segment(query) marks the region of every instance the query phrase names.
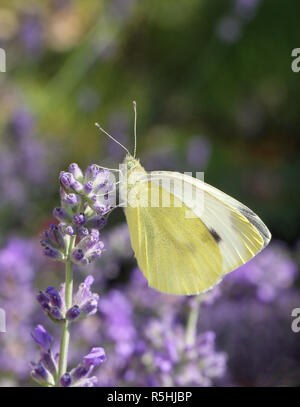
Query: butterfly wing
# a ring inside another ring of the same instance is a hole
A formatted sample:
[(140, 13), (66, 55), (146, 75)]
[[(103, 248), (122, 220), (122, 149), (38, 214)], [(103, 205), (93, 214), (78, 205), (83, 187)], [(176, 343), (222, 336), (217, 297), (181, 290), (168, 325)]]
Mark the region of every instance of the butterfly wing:
[[(130, 233), (132, 245), (140, 268), (151, 286), (160, 291), (175, 294), (195, 294), (207, 291), (220, 281), (223, 276), (248, 261), (267, 245), (271, 237), (269, 231), (260, 219), (249, 209), (234, 199), (200, 180), (180, 173), (160, 171), (151, 172), (151, 180), (137, 182), (134, 186), (136, 196), (143, 196), (143, 204), (128, 205), (125, 211)], [(168, 207), (164, 207), (161, 197), (158, 205), (151, 205), (152, 195), (167, 197)], [(193, 192), (193, 198), (188, 194), (183, 194), (182, 182), (189, 186)]]

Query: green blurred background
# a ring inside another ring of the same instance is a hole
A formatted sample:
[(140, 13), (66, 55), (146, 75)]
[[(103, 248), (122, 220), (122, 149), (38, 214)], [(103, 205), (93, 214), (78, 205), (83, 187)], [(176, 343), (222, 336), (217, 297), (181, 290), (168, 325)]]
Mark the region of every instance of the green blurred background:
[[(255, 211), (270, 228), (273, 236), (294, 244), (300, 235), (299, 152), (299, 127), (300, 75), (291, 71), (292, 49), (300, 47), (299, 2), (274, 0), (139, 0), (80, 0), (22, 1), (2, 0), (0, 6), (0, 45), (7, 52), (7, 73), (0, 73), (0, 149), (9, 144), (14, 148), (9, 129), (13, 114), (20, 105), (32, 114), (34, 121), (34, 137), (46, 145), (47, 175), (40, 186), (29, 185), (30, 192), (27, 197), (28, 215), (24, 208), (4, 204), (2, 195), (0, 226), (1, 235), (18, 229), (27, 235), (36, 235), (42, 228), (58, 199), (57, 180), (58, 171), (75, 161), (84, 167), (92, 162), (117, 167), (124, 153), (96, 130), (93, 124), (97, 121), (130, 149), (133, 145), (133, 118), (132, 101), (136, 99), (138, 107), (138, 154), (147, 169), (164, 169), (186, 171), (205, 171), (205, 180), (240, 200)], [(112, 217), (113, 224), (123, 217), (121, 211)]]

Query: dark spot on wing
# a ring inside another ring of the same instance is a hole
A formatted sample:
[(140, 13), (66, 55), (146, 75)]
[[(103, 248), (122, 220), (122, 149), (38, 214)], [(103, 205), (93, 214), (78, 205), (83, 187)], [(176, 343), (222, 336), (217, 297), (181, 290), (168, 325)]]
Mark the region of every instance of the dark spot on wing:
[(218, 243), (222, 240), (219, 234), (212, 228), (208, 231), (210, 231), (210, 233), (216, 242), (217, 243)]

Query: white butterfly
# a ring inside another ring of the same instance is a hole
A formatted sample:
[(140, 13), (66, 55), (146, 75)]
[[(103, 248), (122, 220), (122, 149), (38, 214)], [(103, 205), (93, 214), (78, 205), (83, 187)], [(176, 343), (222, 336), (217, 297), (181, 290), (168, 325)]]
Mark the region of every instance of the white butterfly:
[[(135, 157), (135, 151), (132, 157), (126, 148), (122, 146), (128, 153), (124, 161), (128, 174), (122, 174), (127, 180), (120, 184), (121, 196), (126, 203), (125, 210), (132, 246), (140, 268), (147, 279), (150, 286), (162, 292), (174, 294), (189, 295), (201, 293), (210, 289), (215, 285), (227, 274), (248, 261), (263, 249), (270, 241), (271, 235), (268, 229), (258, 216), (247, 207), (228, 195), (200, 180), (177, 172), (159, 171), (147, 173)], [(178, 186), (182, 183), (190, 188), (194, 195), (184, 193), (184, 188)], [(154, 206), (152, 200), (153, 196), (159, 197)], [(163, 198), (171, 203), (167, 206), (163, 204)], [(136, 129), (136, 114), (135, 116), (135, 131)], [(101, 130), (111, 137), (98, 125)]]

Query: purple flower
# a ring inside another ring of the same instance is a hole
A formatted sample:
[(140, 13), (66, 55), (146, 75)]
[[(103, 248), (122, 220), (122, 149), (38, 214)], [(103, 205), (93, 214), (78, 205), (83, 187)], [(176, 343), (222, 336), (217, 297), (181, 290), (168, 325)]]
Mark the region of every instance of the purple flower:
[(80, 313), (80, 309), (78, 305), (74, 305), (68, 310), (66, 314), (66, 318), (70, 321), (73, 321), (79, 317)]
[(84, 281), (85, 282), (81, 283), (76, 294), (74, 295), (73, 302), (79, 309), (81, 313), (85, 316), (89, 316), (94, 315), (97, 311), (98, 304), (99, 300), (99, 298), (98, 294), (95, 294), (91, 292), (90, 288), (93, 283), (94, 280), (92, 276), (88, 276)]
[(99, 365), (106, 361), (106, 355), (104, 349), (100, 347), (96, 347), (98, 348), (92, 348), (91, 352), (83, 358), (83, 365), (87, 367), (94, 366), (94, 367)]
[(38, 325), (31, 333), (32, 337), (36, 343), (40, 346), (41, 350), (41, 358), (38, 364), (31, 362), (32, 369), (31, 374), (32, 378), (39, 383), (43, 385), (54, 385), (55, 383), (54, 378), (57, 372), (57, 364), (52, 354), (50, 347), (53, 341), (53, 339), (49, 333), (45, 329), (42, 325)]
[(43, 237), (40, 241), (41, 245), (46, 248), (48, 247), (52, 249), (53, 249), (53, 251), (47, 250), (45, 254), (51, 257), (57, 258), (64, 257), (64, 255), (66, 247), (64, 238), (61, 227), (52, 224), (48, 230), (44, 231), (43, 236)]
[(71, 236), (75, 235), (75, 230), (72, 226), (68, 225), (70, 226), (66, 226), (64, 229), (64, 233)]
[(83, 187), (83, 190), (86, 195), (90, 195), (93, 190), (94, 186), (93, 182), (91, 181), (89, 181), (85, 183)]
[(99, 240), (99, 232), (95, 230), (91, 230), (93, 231), (87, 236), (82, 238), (75, 248), (72, 253), (72, 257), (73, 261), (79, 264), (86, 264), (90, 263), (94, 261), (101, 256), (104, 246), (103, 242)]
[(31, 363), (32, 368), (31, 373), (31, 377), (37, 382), (42, 385), (47, 385), (49, 384), (54, 385), (55, 383), (53, 377), (44, 367), (41, 363), (37, 364), (33, 363)]
[(57, 291), (54, 287), (51, 286), (46, 289), (46, 293), (48, 294), (50, 301), (51, 305), (56, 306), (59, 308), (63, 307), (62, 306), (62, 300), (59, 293)]
[(76, 194), (72, 193), (71, 193), (67, 195), (66, 196), (64, 200), (64, 201), (67, 206), (73, 207), (78, 205), (79, 203), (79, 198)]
[(53, 340), (52, 336), (48, 333), (42, 325), (37, 325), (37, 326), (31, 333), (31, 335), (33, 339), (37, 344), (41, 346), (42, 349), (48, 351), (50, 348), (51, 344)]
[(65, 373), (60, 379), (60, 385), (63, 387), (70, 387), (72, 383), (72, 378), (70, 374), (69, 373)]
[(132, 306), (130, 303), (122, 293), (116, 290), (113, 290), (103, 298), (100, 304), (99, 309), (104, 317), (104, 321), (106, 328), (106, 335), (117, 344), (116, 351), (124, 357), (129, 357), (132, 352), (133, 352), (137, 334), (134, 324)]
[(33, 55), (38, 55), (40, 52), (42, 47), (43, 29), (43, 25), (38, 15), (36, 14), (30, 14), (23, 16), (22, 23), (20, 29), (20, 37), (22, 42), (27, 50), (31, 51)]
[(60, 174), (59, 179), (61, 185), (66, 191), (71, 190), (72, 186), (76, 180), (75, 179), (73, 175), (73, 174), (66, 172), (62, 171)]
[(238, 290), (248, 291), (248, 293), (255, 292), (258, 299), (264, 302), (270, 302), (276, 299), (278, 294), (291, 287), (297, 276), (297, 266), (294, 262), (288, 255), (287, 248), (282, 244), (278, 242), (274, 242), (268, 247), (258, 256), (226, 277), (223, 285), (225, 289), (230, 289), (234, 284), (234, 291), (231, 293), (238, 295)]
[(57, 260), (64, 260), (64, 256), (62, 252), (54, 248), (49, 245), (47, 245), (44, 249), (44, 254), (52, 259)]
[(73, 221), (74, 225), (79, 227), (84, 225), (86, 222), (86, 218), (84, 214), (82, 213), (78, 214), (73, 216)]
[(89, 166), (86, 171), (85, 173), (85, 177), (88, 181), (92, 181), (96, 179), (97, 175), (99, 174), (101, 170), (99, 166), (95, 164), (94, 164), (90, 166)]
[(85, 237), (89, 235), (89, 229), (85, 227), (81, 227), (83, 226), (79, 227), (77, 231), (79, 236), (81, 237)]
[(71, 173), (77, 181), (82, 182), (83, 178), (83, 174), (80, 168), (77, 163), (73, 163), (69, 165), (69, 173)]
[(96, 367), (105, 362), (106, 358), (105, 352), (103, 348), (98, 347), (96, 348), (92, 348), (91, 352), (83, 358), (83, 361), (75, 368), (70, 372), (72, 378), (72, 382), (75, 385), (86, 386), (88, 387), (93, 386), (97, 383), (97, 379), (94, 377), (89, 377), (94, 369)]
[(63, 322), (64, 320), (64, 319), (63, 315), (61, 311), (58, 307), (54, 306), (52, 306), (49, 311), (49, 316), (52, 317), (53, 320), (59, 322)]
[(198, 136), (194, 136), (190, 141), (188, 147), (188, 160), (189, 164), (193, 165), (197, 170), (202, 170), (206, 167), (210, 157), (211, 153), (211, 146), (209, 142), (206, 138)]

